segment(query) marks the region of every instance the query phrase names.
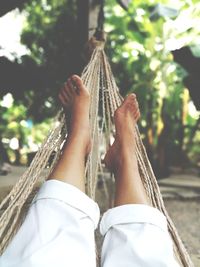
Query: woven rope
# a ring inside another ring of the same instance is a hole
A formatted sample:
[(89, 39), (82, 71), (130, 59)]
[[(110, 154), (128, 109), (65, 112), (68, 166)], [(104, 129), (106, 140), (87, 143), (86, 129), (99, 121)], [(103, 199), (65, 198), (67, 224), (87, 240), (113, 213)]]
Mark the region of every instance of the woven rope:
[[(123, 100), (116, 83), (107, 58), (103, 49), (103, 45), (98, 44), (92, 55), (89, 63), (83, 71), (82, 78), (85, 85), (88, 89), (91, 97), (90, 116), (90, 121), (92, 141), (92, 148), (86, 164), (86, 191), (89, 196), (95, 199), (96, 186), (99, 172), (101, 175), (103, 171), (101, 164), (101, 156), (106, 150), (110, 142), (110, 139), (113, 134), (113, 125), (112, 121), (115, 110), (120, 106)], [(36, 184), (41, 178), (42, 173), (44, 173), (42, 181), (46, 179), (54, 167), (62, 150), (62, 145), (67, 133), (65, 121), (66, 121), (63, 111), (61, 110), (56, 117), (54, 125), (52, 129), (27, 170), (0, 205), (1, 214), (0, 221), (0, 251), (1, 255), (17, 231), (22, 222), (22, 209), (28, 202), (31, 194), (34, 195), (33, 190)], [(144, 187), (153, 206), (159, 209), (167, 218), (169, 232), (174, 243), (174, 249), (177, 259), (183, 267), (193, 267), (193, 264), (178, 234), (176, 229), (165, 208), (157, 182), (149, 161), (143, 144), (141, 140), (137, 125), (135, 129), (136, 147), (136, 154), (138, 162), (140, 174), (143, 182)], [(50, 156), (55, 152), (54, 158), (50, 168), (46, 169)], [(104, 183), (106, 193), (108, 196), (108, 190)], [(100, 144), (103, 149), (103, 153), (99, 148)]]

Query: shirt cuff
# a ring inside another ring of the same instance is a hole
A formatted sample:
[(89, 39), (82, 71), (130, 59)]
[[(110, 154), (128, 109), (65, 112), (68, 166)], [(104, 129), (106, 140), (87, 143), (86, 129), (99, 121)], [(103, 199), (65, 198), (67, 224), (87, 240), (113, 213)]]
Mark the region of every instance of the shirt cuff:
[(72, 185), (58, 180), (52, 180), (54, 179), (44, 182), (44, 183), (33, 200), (32, 204), (40, 200), (47, 199), (53, 199), (64, 202), (66, 204), (74, 208), (79, 210), (89, 216), (93, 222), (96, 230), (98, 224), (100, 215), (100, 211), (97, 203), (95, 202), (84, 193), (76, 187)]
[(124, 205), (113, 208), (104, 213), (100, 225), (100, 231), (102, 235), (105, 235), (109, 229), (115, 225), (123, 224), (144, 223), (152, 224), (160, 228), (164, 231), (168, 231), (167, 222), (166, 217), (157, 209), (147, 205), (141, 204), (127, 204), (129, 205)]

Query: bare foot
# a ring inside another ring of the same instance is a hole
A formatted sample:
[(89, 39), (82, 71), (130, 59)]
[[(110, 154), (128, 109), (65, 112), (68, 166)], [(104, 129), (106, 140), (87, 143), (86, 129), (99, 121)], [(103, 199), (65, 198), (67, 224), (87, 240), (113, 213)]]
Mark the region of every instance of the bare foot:
[(140, 113), (137, 100), (136, 99), (136, 94), (132, 94), (126, 97), (126, 98), (120, 107), (115, 111), (114, 118), (115, 125), (116, 129), (116, 133), (115, 140), (113, 144), (108, 151), (105, 157), (104, 161), (106, 165), (107, 168), (111, 171), (115, 173), (123, 161), (123, 154), (122, 154), (118, 152), (122, 150), (124, 154), (130, 153), (135, 154), (135, 146), (134, 131), (135, 125), (138, 120), (140, 116)]
[(74, 75), (68, 79), (64, 86), (60, 91), (59, 98), (64, 108), (67, 120), (68, 132), (68, 140), (70, 143), (71, 139), (77, 139), (77, 142), (81, 142), (85, 144), (85, 148), (86, 156), (89, 154), (91, 147), (90, 129), (89, 122), (89, 112), (90, 98), (89, 94), (82, 81), (80, 77), (76, 75)]
[(116, 186), (115, 201), (115, 206), (127, 204), (149, 204), (148, 198), (145, 191), (140, 177), (135, 150), (135, 125), (140, 116), (138, 104), (135, 94), (131, 94), (126, 98), (122, 104), (116, 111), (114, 116), (114, 120), (116, 129), (116, 133), (115, 140), (113, 144), (108, 151), (105, 157), (104, 161), (108, 169), (114, 173), (115, 177)]

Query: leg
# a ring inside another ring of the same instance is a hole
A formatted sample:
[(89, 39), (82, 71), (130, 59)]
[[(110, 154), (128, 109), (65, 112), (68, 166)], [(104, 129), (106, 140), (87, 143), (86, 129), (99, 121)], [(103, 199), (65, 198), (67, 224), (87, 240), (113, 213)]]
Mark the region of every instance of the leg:
[(135, 124), (140, 115), (137, 101), (135, 95), (129, 95), (115, 113), (114, 117), (116, 130), (116, 136), (115, 141), (107, 153), (105, 159), (106, 166), (114, 173), (115, 177), (116, 190), (115, 201), (115, 207), (105, 213), (102, 219), (100, 227), (101, 233), (105, 236), (102, 251), (102, 267), (108, 267), (112, 266), (119, 267), (142, 267), (160, 267), (158, 266), (173, 267), (178, 266), (174, 258), (173, 251), (173, 246), (167, 228), (167, 223), (165, 217), (156, 209), (150, 206), (150, 202), (145, 192), (139, 173), (135, 151), (135, 145), (134, 130)]
[(114, 118), (116, 129), (116, 136), (115, 141), (107, 153), (104, 160), (108, 168), (114, 173), (115, 177), (116, 188), (115, 201), (115, 206), (127, 204), (148, 204), (150, 203), (145, 192), (139, 173), (135, 151), (134, 127), (140, 115), (135, 95), (132, 94), (126, 98), (121, 107), (116, 110)]
[(60, 91), (59, 97), (64, 108), (66, 112), (67, 119), (69, 132), (63, 151), (62, 156), (59, 161), (57, 165), (49, 177), (49, 179), (54, 179), (71, 184), (77, 187), (84, 192), (85, 190), (84, 174), (85, 166), (85, 160), (90, 150), (90, 139), (89, 116), (89, 107), (90, 101), (89, 94), (87, 90), (82, 83), (81, 79), (77, 76), (73, 76), (73, 78), (68, 79), (68, 81), (64, 88)]
[(65, 267), (63, 266), (76, 267), (85, 266), (92, 267), (96, 266), (96, 255), (95, 248), (94, 231), (97, 226), (99, 218), (99, 209), (96, 203), (84, 194), (84, 175), (85, 159), (90, 151), (89, 116), (89, 95), (80, 78), (76, 75), (73, 79), (75, 89), (72, 85), (72, 79), (69, 79), (65, 87), (61, 90), (60, 97), (69, 118), (69, 133), (60, 159), (47, 181), (41, 188), (31, 206), (23, 224), (14, 238), (0, 259), (0, 266), (25, 267)]

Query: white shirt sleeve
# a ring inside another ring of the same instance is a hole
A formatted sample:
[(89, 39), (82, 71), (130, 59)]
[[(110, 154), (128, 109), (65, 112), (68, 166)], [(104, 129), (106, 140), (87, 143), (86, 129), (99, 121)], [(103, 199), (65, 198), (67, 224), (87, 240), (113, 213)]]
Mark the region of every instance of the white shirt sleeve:
[(166, 218), (160, 211), (150, 206), (137, 204), (130, 204), (121, 206), (108, 210), (103, 217), (100, 226), (101, 235), (105, 235), (104, 241), (102, 249), (101, 264), (102, 267), (173, 267), (178, 267), (179, 265), (175, 259), (173, 249), (172, 241), (168, 232)]
[(50, 180), (44, 183), (31, 206), (24, 222), (16, 235), (4, 253), (0, 258), (0, 267), (78, 267), (83, 266), (92, 267), (96, 267), (96, 256), (94, 235), (94, 231), (97, 226), (99, 219), (99, 209), (97, 204), (78, 189), (71, 185), (55, 180)]

